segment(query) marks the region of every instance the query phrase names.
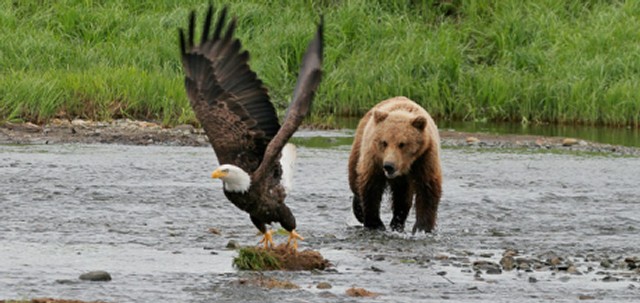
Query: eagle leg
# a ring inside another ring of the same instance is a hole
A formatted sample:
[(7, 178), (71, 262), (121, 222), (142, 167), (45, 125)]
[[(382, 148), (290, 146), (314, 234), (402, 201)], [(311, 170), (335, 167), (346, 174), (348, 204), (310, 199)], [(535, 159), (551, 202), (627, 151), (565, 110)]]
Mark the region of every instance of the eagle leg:
[(291, 230), (291, 231), (289, 234), (288, 240), (286, 245), (288, 246), (286, 247), (291, 247), (294, 249), (292, 250), (297, 250), (298, 246), (298, 239), (303, 242), (304, 238), (298, 234), (295, 230)]
[(260, 243), (264, 243), (264, 248), (267, 249), (271, 248), (274, 246), (272, 233), (274, 232), (272, 230), (268, 230), (263, 233), (263, 238), (258, 242)]

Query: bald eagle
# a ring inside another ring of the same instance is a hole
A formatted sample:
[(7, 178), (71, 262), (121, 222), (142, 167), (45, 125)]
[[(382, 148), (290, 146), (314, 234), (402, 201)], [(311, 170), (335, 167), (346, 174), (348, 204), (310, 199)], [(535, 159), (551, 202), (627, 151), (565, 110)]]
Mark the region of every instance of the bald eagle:
[(290, 209), (284, 203), (288, 186), (282, 182), (283, 176), (291, 176), (292, 160), (295, 156), (295, 148), (287, 142), (310, 111), (312, 100), (321, 80), (321, 66), (323, 54), (323, 23), (321, 18), (316, 34), (305, 52), (293, 96), (281, 126), (278, 120), (276, 111), (262, 82), (248, 65), (249, 52), (241, 50), (241, 42), (234, 36), (236, 17), (227, 22), (227, 7), (223, 8), (219, 14), (212, 34), (210, 30), (213, 17), (213, 8), (210, 4), (206, 15), (199, 45), (194, 43), (196, 17), (195, 10), (191, 12), (187, 31), (179, 29), (181, 55), (185, 77), (185, 86), (190, 103), (214, 150), (220, 165), (211, 175), (222, 180), (224, 194), (235, 206), (248, 213), (252, 222), (260, 230), (265, 248), (273, 246), (272, 232), (267, 230), (266, 224), (277, 222), (289, 233), (288, 244), (297, 250), (297, 239), (304, 239), (295, 232), (296, 220)]

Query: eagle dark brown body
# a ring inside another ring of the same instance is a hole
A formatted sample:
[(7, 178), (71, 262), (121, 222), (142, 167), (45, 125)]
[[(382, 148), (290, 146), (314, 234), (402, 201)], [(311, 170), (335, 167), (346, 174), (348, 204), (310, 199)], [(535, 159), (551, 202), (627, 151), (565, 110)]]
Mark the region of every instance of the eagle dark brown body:
[[(320, 83), (323, 46), (323, 23), (319, 24), (314, 38), (310, 43), (302, 61), (302, 65), (291, 103), (281, 127), (265, 87), (248, 65), (249, 52), (241, 50), (241, 43), (234, 35), (236, 19), (226, 22), (227, 8), (221, 9), (211, 34), (210, 30), (213, 19), (213, 9), (211, 5), (206, 14), (200, 43), (195, 45), (195, 12), (191, 13), (187, 33), (180, 29), (181, 56), (185, 74), (185, 86), (192, 108), (205, 131), (221, 165), (231, 165), (250, 176), (250, 186), (245, 190), (228, 190), (226, 180), (224, 194), (235, 206), (248, 213), (255, 226), (267, 237), (266, 223), (279, 222), (283, 228), (292, 233), (296, 227), (295, 218), (284, 202), (286, 193), (281, 181), (283, 169), (280, 163), (281, 154), (285, 145), (309, 112), (315, 92)], [(228, 169), (223, 172), (214, 172), (226, 178)]]

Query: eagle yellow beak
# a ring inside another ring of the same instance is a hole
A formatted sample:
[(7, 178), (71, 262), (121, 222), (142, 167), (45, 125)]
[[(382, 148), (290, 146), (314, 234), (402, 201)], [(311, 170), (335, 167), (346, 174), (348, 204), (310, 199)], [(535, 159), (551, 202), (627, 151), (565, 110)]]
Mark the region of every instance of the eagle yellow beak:
[(216, 169), (216, 170), (212, 172), (211, 178), (222, 178), (226, 176), (228, 174), (219, 169)]

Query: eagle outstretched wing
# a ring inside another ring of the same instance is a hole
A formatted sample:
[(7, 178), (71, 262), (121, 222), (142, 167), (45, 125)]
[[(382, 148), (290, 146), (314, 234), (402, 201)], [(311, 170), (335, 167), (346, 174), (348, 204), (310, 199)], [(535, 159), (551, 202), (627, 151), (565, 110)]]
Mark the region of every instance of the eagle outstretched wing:
[(209, 6), (205, 19), (200, 44), (195, 45), (195, 11), (190, 16), (187, 36), (181, 28), (179, 32), (182, 62), (185, 74), (185, 86), (192, 108), (203, 127), (216, 154), (220, 164), (233, 164), (250, 173), (256, 170), (262, 161), (267, 146), (280, 128), (275, 109), (262, 82), (248, 65), (249, 53), (241, 50), (241, 43), (234, 35), (237, 20), (233, 18), (227, 25), (227, 8), (223, 8), (218, 17), (213, 33), (209, 34), (213, 16), (213, 7)]

